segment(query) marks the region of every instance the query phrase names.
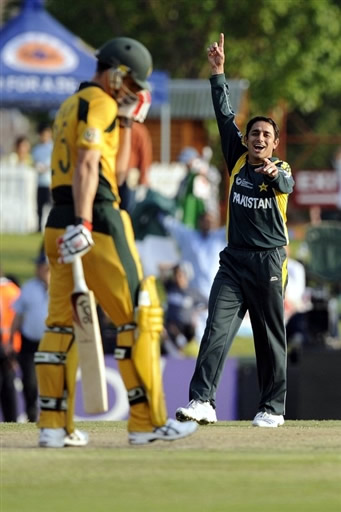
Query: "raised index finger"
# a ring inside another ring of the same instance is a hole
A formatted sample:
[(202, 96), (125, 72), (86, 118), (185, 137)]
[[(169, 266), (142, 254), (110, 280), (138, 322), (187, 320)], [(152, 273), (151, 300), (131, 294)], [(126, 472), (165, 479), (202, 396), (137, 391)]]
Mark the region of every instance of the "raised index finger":
[(224, 34), (222, 33), (220, 33), (219, 40), (219, 47), (222, 51), (224, 47)]

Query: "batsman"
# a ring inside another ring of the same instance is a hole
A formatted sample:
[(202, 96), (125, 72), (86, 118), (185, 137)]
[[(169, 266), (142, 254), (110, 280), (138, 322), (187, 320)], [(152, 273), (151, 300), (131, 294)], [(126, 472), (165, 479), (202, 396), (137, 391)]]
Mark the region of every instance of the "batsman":
[(192, 434), (196, 429), (196, 423), (181, 423), (167, 417), (160, 367), (159, 337), (163, 324), (163, 312), (159, 302), (154, 276), (144, 278), (129, 216), (120, 206), (118, 187), (125, 179), (131, 150), (131, 127), (133, 122), (144, 122), (151, 103), (148, 81), (152, 68), (152, 58), (147, 48), (135, 39), (120, 36), (107, 42), (96, 52), (97, 68), (94, 77), (88, 82), (81, 83), (79, 90), (61, 105), (54, 123), (54, 146), (52, 158), (52, 194), (54, 203), (46, 224), (44, 242), (51, 269), (48, 315), (46, 321), (46, 331), (35, 357), (39, 389), (39, 447), (85, 446), (88, 442), (88, 434), (75, 428), (74, 419), (76, 376), (78, 357), (74, 334), (71, 302), (70, 298), (73, 290), (72, 261), (81, 255), (87, 287), (93, 291), (98, 302), (118, 329), (115, 354), (127, 392), (130, 408), (128, 424), (128, 439), (131, 444), (146, 444), (156, 440), (176, 440)]

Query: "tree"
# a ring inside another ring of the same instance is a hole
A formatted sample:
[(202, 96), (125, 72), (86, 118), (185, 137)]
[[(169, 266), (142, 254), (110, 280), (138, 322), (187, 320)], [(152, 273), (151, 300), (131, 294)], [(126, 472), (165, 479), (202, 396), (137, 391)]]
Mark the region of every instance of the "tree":
[[(154, 58), (155, 68), (168, 71), (172, 77), (190, 78), (205, 77), (209, 74), (205, 56), (207, 45), (218, 38), (221, 31), (225, 32), (227, 60), (226, 73), (231, 78), (244, 78), (249, 80), (252, 111), (265, 111), (271, 109), (281, 100), (286, 102), (291, 110), (297, 108), (305, 112), (311, 112), (321, 106), (322, 98), (334, 97), (341, 92), (341, 9), (339, 0), (233, 0), (202, 0), (198, 3), (191, 0), (130, 0), (126, 2), (115, 0), (84, 0), (72, 3), (68, 0), (45, 0), (46, 8), (64, 25), (95, 48), (100, 46), (106, 39), (120, 35), (126, 35), (140, 39), (150, 48)], [(7, 13), (18, 4), (18, 0), (9, 0), (5, 9)]]
[[(288, 111), (297, 111), (315, 120), (314, 131), (326, 126), (338, 130), (340, 125), (340, 108), (336, 114), (334, 108), (341, 93), (341, 8), (339, 0), (218, 0), (202, 0), (198, 3), (191, 0), (131, 0), (127, 1), (111, 0), (84, 0), (72, 3), (68, 0), (46, 0), (45, 6), (59, 21), (93, 47), (97, 48), (107, 39), (124, 34), (139, 39), (149, 48), (153, 56), (155, 69), (167, 70), (172, 78), (199, 78), (208, 77), (209, 70), (206, 60), (206, 48), (212, 41), (217, 40), (221, 31), (225, 33), (226, 71), (227, 77), (248, 79), (250, 83), (250, 114), (270, 112), (279, 105), (285, 105)], [(5, 8), (5, 16), (18, 4), (18, 0), (9, 0)]]
[(203, 0), (199, 3), (188, 0), (131, 0), (127, 2), (112, 0), (83, 1), (74, 3), (71, 10), (69, 0), (47, 0), (46, 6), (52, 14), (91, 45), (98, 47), (105, 39), (124, 34), (141, 39), (152, 51), (156, 68), (169, 70), (171, 77), (192, 78), (208, 76), (205, 53), (207, 45), (218, 38), (220, 31), (224, 31), (226, 37), (227, 73), (229, 77), (250, 79), (252, 111), (270, 110), (281, 100), (285, 100), (290, 108), (296, 108), (309, 113), (321, 106), (322, 96), (334, 96), (341, 92), (341, 47), (338, 43), (341, 39), (341, 8), (338, 0), (260, 0)]

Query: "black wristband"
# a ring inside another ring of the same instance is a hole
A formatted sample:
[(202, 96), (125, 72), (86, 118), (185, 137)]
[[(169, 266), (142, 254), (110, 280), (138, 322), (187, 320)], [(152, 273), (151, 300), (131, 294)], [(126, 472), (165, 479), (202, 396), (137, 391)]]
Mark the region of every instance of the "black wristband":
[(89, 231), (92, 231), (92, 227), (93, 227), (91, 222), (84, 219), (80, 217), (75, 217), (75, 220), (74, 225), (78, 225), (81, 224), (85, 226)]
[(130, 128), (132, 126), (133, 120), (132, 118), (120, 117), (119, 120), (119, 126), (122, 128)]

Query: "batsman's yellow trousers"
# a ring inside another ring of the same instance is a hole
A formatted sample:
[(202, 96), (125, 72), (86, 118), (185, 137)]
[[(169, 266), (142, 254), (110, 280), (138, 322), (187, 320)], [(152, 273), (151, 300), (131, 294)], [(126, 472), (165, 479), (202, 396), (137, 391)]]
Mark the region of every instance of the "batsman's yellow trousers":
[[(87, 285), (94, 293), (97, 301), (116, 326), (134, 323), (134, 312), (140, 283), (143, 277), (142, 269), (129, 216), (125, 211), (114, 209), (110, 206), (110, 213), (106, 214), (105, 208), (97, 215), (103, 227), (102, 232), (97, 231), (94, 223), (93, 239), (95, 244), (89, 252), (82, 258), (85, 277)], [(70, 433), (74, 431), (74, 416), (76, 377), (78, 359), (76, 342), (70, 343), (70, 334), (46, 332), (39, 346), (39, 351), (48, 352), (67, 352), (66, 365), (41, 364), (36, 366), (40, 396), (61, 399), (66, 389), (67, 403), (67, 411), (41, 410), (39, 427), (55, 428), (64, 427)], [(51, 272), (48, 315), (46, 322), (47, 327), (72, 327), (71, 296), (73, 289), (72, 264), (58, 264), (57, 238), (66, 231), (57, 227), (45, 227), (45, 250), (49, 260)], [(149, 402), (144, 402), (131, 406), (128, 427), (128, 431), (150, 431), (154, 429)], [(128, 390), (142, 385), (132, 360), (128, 359), (119, 363), (120, 372), (125, 385)], [(134, 343), (134, 330), (118, 334), (118, 345), (132, 347)], [(167, 421), (165, 412), (161, 421)], [(162, 383), (161, 378), (159, 385), (162, 392)]]

